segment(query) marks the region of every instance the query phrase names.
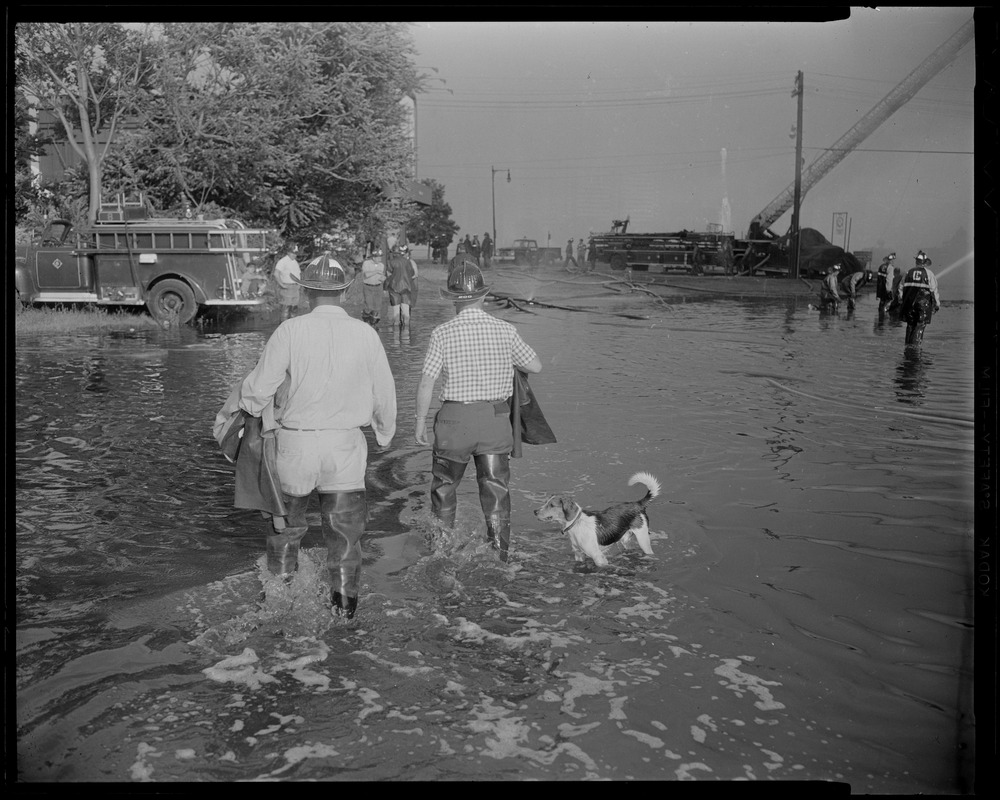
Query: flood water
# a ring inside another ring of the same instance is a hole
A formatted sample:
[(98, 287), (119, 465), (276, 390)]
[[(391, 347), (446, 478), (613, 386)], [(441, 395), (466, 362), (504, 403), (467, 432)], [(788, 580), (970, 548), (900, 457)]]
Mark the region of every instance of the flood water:
[[(972, 701), (973, 305), (945, 302), (919, 350), (906, 351), (899, 323), (876, 324), (874, 301), (867, 297), (852, 316), (821, 316), (802, 299), (665, 303), (635, 295), (607, 300), (592, 312), (487, 305), (488, 311), (515, 323), (545, 365), (531, 384), (559, 440), (512, 461), (512, 559), (501, 566), (486, 547), (473, 476), (461, 484), (457, 531), (435, 536), (429, 518), (430, 451), (412, 441), (414, 398), (429, 331), (451, 315), (427, 269), (409, 334), (380, 330), (397, 383), (399, 431), (388, 449), (377, 450), (369, 430), (369, 518), (359, 615), (348, 624), (329, 615), (317, 508), (293, 586), (272, 586), (261, 566), (266, 523), (257, 513), (233, 509), (233, 471), (212, 439), (212, 420), (233, 386), (252, 368), (277, 319), (259, 315), (231, 323), (153, 332), (18, 339), (16, 350), (16, 617), (17, 779), (22, 782), (558, 780), (836, 781), (859, 793), (965, 793), (974, 777)], [(649, 506), (653, 558), (633, 549), (615, 554), (605, 570), (575, 563), (566, 537), (531, 514), (551, 493), (569, 493), (590, 509), (642, 495), (627, 479), (640, 469), (658, 476), (664, 493)]]

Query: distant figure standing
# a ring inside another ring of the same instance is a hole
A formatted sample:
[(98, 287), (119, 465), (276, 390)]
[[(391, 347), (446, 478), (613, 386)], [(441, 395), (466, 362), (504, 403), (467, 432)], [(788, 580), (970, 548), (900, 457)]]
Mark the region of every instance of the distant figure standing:
[(585, 264), (586, 252), (586, 246), (584, 240), (580, 238), (577, 245), (576, 254), (578, 262), (581, 267)]
[(433, 263), (447, 264), (447, 253), (449, 242), (441, 238), (434, 241), (432, 252)]
[(478, 238), (478, 235), (475, 235), (472, 240), (470, 253), (478, 266), (481, 266), (480, 258), (481, 256), (481, 245)]
[(878, 269), (876, 279), (876, 296), (879, 302), (878, 309), (879, 317), (883, 316), (892, 298), (892, 287), (889, 273), (889, 269), (896, 256), (894, 252), (884, 257)]
[(283, 256), (275, 265), (272, 273), (276, 286), (280, 309), (280, 320), (283, 321), (294, 316), (298, 308), (300, 297), (299, 285), (293, 278), (297, 279), (301, 277), (300, 265), (296, 258), (297, 246), (289, 242), (285, 247)]
[(821, 310), (836, 313), (839, 309), (840, 297), (838, 287), (838, 278), (841, 267), (839, 262), (832, 265), (823, 281), (820, 291), (820, 296)]
[(383, 296), (383, 287), (386, 277), (386, 267), (384, 263), (382, 250), (377, 247), (373, 247), (368, 258), (362, 263), (363, 305), (362, 320), (374, 326), (379, 323)]
[(933, 313), (940, 310), (940, 298), (936, 278), (929, 268), (932, 262), (921, 249), (915, 257), (916, 265), (907, 272), (901, 284), (902, 296), (900, 311), (900, 318), (907, 323), (905, 344), (920, 345), (926, 326), (930, 323)]
[(482, 265), (484, 269), (490, 268), (494, 249), (493, 241), (488, 232), (485, 232), (483, 238), (481, 247)]
[(597, 248), (595, 243), (592, 239), (589, 244), (587, 258), (589, 270), (592, 271), (597, 267)]
[(471, 256), (472, 252), (472, 243), (470, 238), (467, 233), (463, 241), (465, 254)]
[(416, 274), (413, 263), (409, 256), (408, 248), (405, 244), (391, 251), (388, 261), (385, 284), (388, 289), (389, 300), (393, 326), (405, 326), (409, 324), (410, 312), (415, 284)]
[(571, 237), (567, 243), (566, 247), (564, 265), (564, 269), (568, 269), (571, 262), (578, 269), (579, 265), (573, 255), (573, 241)]
[(468, 254), (464, 242), (460, 240), (456, 247), (456, 253), (448, 263), (448, 270), (449, 274), (464, 263), (473, 263), (471, 258)]

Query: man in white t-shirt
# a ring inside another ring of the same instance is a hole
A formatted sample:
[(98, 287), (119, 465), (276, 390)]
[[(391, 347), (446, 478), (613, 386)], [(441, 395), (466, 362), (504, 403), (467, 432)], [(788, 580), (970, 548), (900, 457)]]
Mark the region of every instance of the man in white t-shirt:
[(276, 263), (272, 273), (275, 281), (281, 314), (280, 319), (283, 321), (295, 315), (299, 305), (299, 284), (291, 279), (301, 279), (300, 265), (295, 257), (297, 253), (297, 246), (289, 243), (282, 258)]

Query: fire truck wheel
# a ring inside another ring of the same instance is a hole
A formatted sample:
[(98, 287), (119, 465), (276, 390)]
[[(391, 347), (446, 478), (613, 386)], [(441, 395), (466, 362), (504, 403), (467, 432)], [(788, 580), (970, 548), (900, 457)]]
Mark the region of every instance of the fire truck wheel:
[(619, 254), (615, 254), (611, 257), (610, 264), (612, 270), (624, 270), (626, 267), (626, 261), (623, 255)]
[(193, 291), (187, 284), (180, 280), (168, 279), (158, 283), (151, 289), (147, 299), (147, 307), (152, 317), (159, 322), (175, 321), (179, 324), (187, 324), (196, 316), (198, 308)]

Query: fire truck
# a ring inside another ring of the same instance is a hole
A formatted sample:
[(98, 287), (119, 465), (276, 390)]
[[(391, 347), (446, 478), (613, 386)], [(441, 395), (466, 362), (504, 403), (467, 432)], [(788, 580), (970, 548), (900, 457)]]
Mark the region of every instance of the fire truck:
[(612, 270), (633, 270), (654, 273), (664, 273), (677, 271), (694, 274), (717, 271), (728, 273), (733, 269), (735, 259), (742, 254), (732, 233), (723, 232), (720, 226), (709, 225), (708, 230), (703, 232), (685, 230), (670, 232), (628, 233), (629, 219), (614, 221), (610, 233), (591, 234), (588, 256), (592, 262), (608, 264)]
[(15, 250), (15, 309), (34, 304), (91, 305), (110, 307), (145, 306), (154, 319), (188, 324), (203, 308), (249, 308), (263, 305), (264, 265), (276, 236), (274, 231), (248, 228), (232, 219), (170, 218), (153, 216), (143, 196), (132, 199), (119, 195), (113, 203), (102, 204), (96, 223), (78, 231), (65, 219), (51, 219), (34, 241)]

